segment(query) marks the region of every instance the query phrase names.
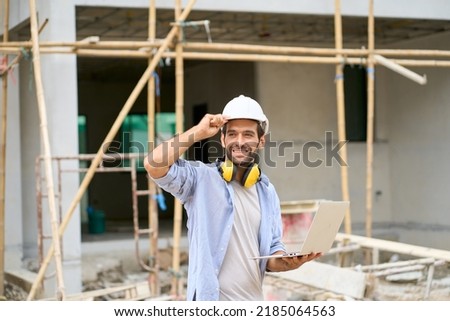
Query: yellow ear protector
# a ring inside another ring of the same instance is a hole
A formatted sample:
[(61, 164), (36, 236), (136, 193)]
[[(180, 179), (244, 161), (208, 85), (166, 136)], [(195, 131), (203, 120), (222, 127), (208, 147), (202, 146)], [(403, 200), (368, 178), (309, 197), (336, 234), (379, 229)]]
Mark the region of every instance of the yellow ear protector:
[[(259, 180), (261, 173), (257, 163), (253, 163), (246, 169), (240, 182), (244, 187), (248, 188), (252, 186)], [(229, 182), (233, 180), (236, 174), (237, 170), (237, 166), (233, 164), (231, 160), (227, 159), (218, 163), (218, 167), (220, 172), (222, 176), (225, 181)]]

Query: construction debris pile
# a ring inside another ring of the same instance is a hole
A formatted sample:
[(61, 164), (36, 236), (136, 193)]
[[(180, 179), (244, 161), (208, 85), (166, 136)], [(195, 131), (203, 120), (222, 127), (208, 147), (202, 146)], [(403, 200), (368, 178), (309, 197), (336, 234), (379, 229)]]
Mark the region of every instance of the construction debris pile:
[[(450, 264), (441, 260), (426, 258), (420, 258), (388, 252), (380, 252), (380, 264), (370, 265), (360, 265), (364, 260), (363, 251), (354, 251), (349, 267), (338, 267), (339, 255), (326, 255), (316, 261), (307, 263), (298, 270), (280, 273), (267, 273), (263, 287), (266, 301), (325, 301), (329, 300), (350, 301), (364, 300), (387, 301), (420, 301), (424, 300), (435, 301), (450, 301)], [(68, 295), (67, 300), (94, 300), (99, 301), (122, 300), (185, 300), (184, 295), (173, 295), (170, 287), (174, 277), (171, 268), (172, 253), (170, 249), (163, 249), (159, 251), (160, 263), (159, 279), (160, 291), (157, 297), (150, 292), (148, 272), (144, 270), (125, 252), (96, 255), (91, 254), (83, 257), (83, 293)], [(25, 301), (28, 293), (17, 285), (5, 282), (5, 300)], [(187, 253), (182, 252), (181, 269), (183, 277), (179, 280), (182, 294), (186, 294)], [(337, 252), (335, 247), (332, 251)]]
[[(293, 281), (285, 278), (281, 275), (269, 275), (265, 281), (266, 296), (268, 300), (309, 301), (322, 301), (333, 300), (346, 301), (363, 300), (386, 301), (420, 301), (424, 300), (435, 301), (446, 301), (450, 300), (450, 264), (445, 264), (435, 268), (433, 280), (429, 283), (427, 280), (427, 274), (425, 270), (419, 271), (394, 274), (384, 277), (378, 277), (370, 279), (370, 284), (366, 284), (366, 289), (364, 297), (360, 299), (354, 297), (346, 294), (330, 291), (328, 287), (320, 288), (309, 286), (303, 283)], [(348, 279), (342, 278), (340, 285), (341, 289), (350, 288), (355, 285), (348, 283)]]
[(10, 301), (25, 301), (27, 296), (27, 292), (18, 286), (9, 282), (5, 281), (4, 285), (5, 291), (5, 300)]

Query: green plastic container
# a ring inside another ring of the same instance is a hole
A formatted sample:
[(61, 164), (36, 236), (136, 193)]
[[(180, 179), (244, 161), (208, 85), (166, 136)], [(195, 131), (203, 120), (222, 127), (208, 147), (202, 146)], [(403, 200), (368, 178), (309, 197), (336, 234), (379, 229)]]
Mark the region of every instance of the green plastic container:
[(105, 214), (103, 210), (96, 210), (92, 211), (88, 216), (88, 229), (90, 234), (100, 234), (105, 232)]

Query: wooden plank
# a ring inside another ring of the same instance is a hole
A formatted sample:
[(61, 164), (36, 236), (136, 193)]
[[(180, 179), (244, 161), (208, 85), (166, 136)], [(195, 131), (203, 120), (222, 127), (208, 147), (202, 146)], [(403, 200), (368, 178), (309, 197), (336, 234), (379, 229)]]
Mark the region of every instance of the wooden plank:
[[(143, 297), (147, 298), (151, 297), (149, 289), (149, 285), (147, 281), (142, 282), (130, 284), (120, 285), (119, 286), (106, 288), (83, 292), (77, 294), (67, 295), (65, 299), (67, 301), (93, 301), (95, 298), (120, 292), (125, 292), (125, 299), (119, 299), (122, 300), (137, 300), (137, 298)], [(57, 298), (51, 298), (43, 299), (43, 301), (52, 301)]]
[(416, 265), (408, 266), (396, 268), (391, 268), (375, 272), (371, 273), (376, 277), (381, 277), (388, 276), (394, 274), (399, 274), (407, 272), (424, 270), (426, 266), (422, 264), (418, 264)]
[(364, 298), (367, 282), (367, 276), (365, 273), (353, 271), (328, 264), (316, 262), (309, 262), (295, 270), (273, 274), (277, 277), (288, 280), (301, 283), (306, 285), (349, 296), (358, 299)]
[(350, 241), (358, 244), (362, 247), (373, 248), (377, 248), (380, 250), (403, 254), (420, 257), (427, 257), (444, 260), (445, 261), (450, 262), (450, 251), (443, 250), (413, 245), (391, 241), (360, 236), (348, 234), (338, 233), (336, 239), (338, 241), (342, 241), (346, 239)]
[(172, 295), (162, 295), (155, 297), (150, 294), (140, 294), (142, 295), (138, 295), (135, 297), (127, 299), (123, 299), (113, 300), (111, 301), (171, 301), (178, 300), (180, 299), (176, 296)]
[(396, 268), (414, 265), (419, 264), (429, 265), (435, 263), (435, 259), (431, 258), (424, 258), (422, 259), (412, 260), (395, 262), (378, 264), (374, 265), (369, 265), (357, 267), (352, 268), (359, 271), (367, 272), (392, 268)]

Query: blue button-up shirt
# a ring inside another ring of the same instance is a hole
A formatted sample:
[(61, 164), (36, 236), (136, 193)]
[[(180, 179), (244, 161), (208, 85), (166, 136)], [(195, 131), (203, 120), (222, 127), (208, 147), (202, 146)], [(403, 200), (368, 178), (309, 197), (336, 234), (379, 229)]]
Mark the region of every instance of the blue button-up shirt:
[[(230, 237), (234, 219), (233, 190), (230, 184), (223, 180), (216, 165), (179, 159), (170, 168), (168, 173), (163, 177), (154, 180), (158, 185), (176, 197), (184, 204), (188, 217), (187, 223), (189, 247), (188, 281), (187, 299), (203, 300), (219, 300), (219, 286), (218, 277)], [(259, 241), (260, 256), (270, 255), (279, 250), (285, 250), (283, 243), (281, 242), (282, 228), (280, 202), (274, 187), (269, 181), (266, 175), (261, 174), (260, 180), (256, 184), (261, 212), (261, 220), (258, 237)], [(267, 259), (262, 259), (260, 263), (260, 271), (263, 278), (266, 269)]]

